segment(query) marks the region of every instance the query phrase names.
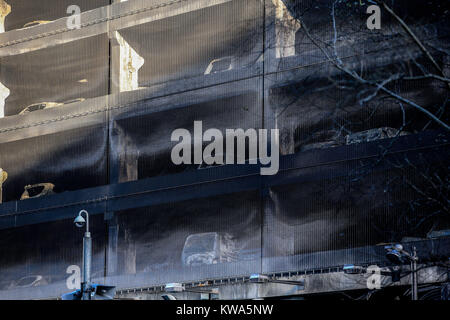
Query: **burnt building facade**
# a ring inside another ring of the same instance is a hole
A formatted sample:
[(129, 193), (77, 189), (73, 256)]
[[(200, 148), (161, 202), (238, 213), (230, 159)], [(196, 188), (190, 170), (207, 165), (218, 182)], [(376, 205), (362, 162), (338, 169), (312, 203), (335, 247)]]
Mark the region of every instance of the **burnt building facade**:
[[(419, 284), (437, 286), (448, 281), (448, 263), (450, 248), (448, 114), (449, 76), (449, 12), (445, 1), (388, 1), (379, 4), (381, 26), (370, 28), (372, 1), (290, 0), (69, 0), (0, 0), (0, 121), (0, 157), (2, 201), (0, 207), (0, 299), (34, 299), (57, 298), (74, 288), (76, 271), (82, 264), (82, 232), (72, 222), (82, 208), (90, 213), (93, 242), (93, 282), (117, 286), (117, 298), (159, 299), (167, 282), (214, 288), (222, 299), (248, 299), (272, 297), (307, 297), (312, 294), (367, 291), (368, 273), (346, 274), (344, 266), (378, 266), (389, 273), (395, 267), (386, 257), (385, 244), (400, 243), (409, 250), (416, 246), (420, 261)], [(171, 132), (181, 127), (193, 133), (195, 121), (202, 121), (203, 129), (214, 128), (224, 133), (229, 129), (278, 129), (279, 171), (274, 175), (260, 175), (262, 165), (249, 163), (224, 165), (173, 164)], [(403, 276), (393, 284), (391, 276), (382, 276), (380, 295), (385, 287), (408, 286), (410, 279), (406, 262)], [(252, 274), (266, 275), (271, 279), (297, 281), (303, 285), (249, 281)], [(180, 293), (181, 298), (196, 299), (200, 294)]]

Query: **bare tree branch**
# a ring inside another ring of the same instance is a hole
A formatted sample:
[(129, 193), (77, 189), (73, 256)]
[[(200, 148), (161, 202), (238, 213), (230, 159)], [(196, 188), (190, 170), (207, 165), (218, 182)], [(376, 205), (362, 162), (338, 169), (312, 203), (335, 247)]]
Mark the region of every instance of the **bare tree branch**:
[[(347, 68), (337, 54), (336, 41), (337, 37), (337, 33), (335, 21), (335, 11), (334, 13), (335, 1), (331, 13), (333, 21), (333, 29), (334, 33), (333, 44), (334, 57), (313, 38), (308, 27), (302, 19), (298, 18), (308, 39), (317, 47), (318, 47), (328, 60), (337, 68), (353, 78), (362, 84), (376, 87), (376, 92), (381, 91), (398, 100), (422, 112), (445, 129), (450, 130), (450, 126), (441, 120), (434, 114), (418, 104), (400, 95), (385, 87), (386, 84), (398, 78), (394, 77), (381, 82), (371, 81), (365, 79), (354, 71)], [(446, 79), (444, 75), (440, 80)], [(417, 39), (417, 38), (412, 32), (412, 36)], [(428, 54), (430, 53), (424, 48)], [(405, 24), (402, 19), (403, 24)]]
[[(437, 63), (433, 57), (420, 40), (403, 20), (383, 1), (378, 0), (374, 0), (378, 3), (382, 4), (382, 5), (385, 9), (387, 11), (398, 21), (405, 30), (411, 37), (425, 54), (435, 67), (441, 74), (441, 75), (444, 79), (446, 77), (443, 71), (439, 65)], [(450, 89), (450, 83), (449, 85), (448, 83), (449, 87)]]

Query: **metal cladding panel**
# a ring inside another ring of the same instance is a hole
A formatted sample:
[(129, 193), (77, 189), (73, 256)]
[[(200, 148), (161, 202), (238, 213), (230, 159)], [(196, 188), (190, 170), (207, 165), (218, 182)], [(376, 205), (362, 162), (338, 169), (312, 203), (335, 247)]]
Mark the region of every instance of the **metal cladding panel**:
[[(0, 81), (10, 92), (5, 101), (5, 117), (17, 115), (28, 107), (40, 103), (49, 102), (54, 104), (47, 107), (65, 108), (68, 113), (67, 107), (72, 109), (82, 100), (108, 95), (109, 67), (109, 40), (105, 34), (71, 42), (57, 46), (53, 46), (30, 52), (0, 58)], [(43, 111), (35, 107), (34, 111), (23, 116), (31, 119)]]
[[(425, 150), (414, 158), (405, 153), (383, 159), (378, 158), (338, 163), (283, 172), (286, 183), (271, 187), (267, 198), (264, 203), (263, 272), (278, 272), (292, 270), (316, 269), (347, 264), (368, 264), (384, 261), (383, 243), (406, 243), (431, 238), (434, 231), (450, 229), (446, 206), (447, 192), (442, 193), (448, 179), (447, 160), (448, 152), (439, 150)], [(423, 260), (429, 253), (422, 253)], [(394, 163), (396, 168), (388, 167)]]
[[(172, 163), (171, 156), (172, 149), (179, 141), (171, 141), (172, 133), (177, 129), (182, 128), (188, 130), (191, 136), (191, 149), (194, 145), (194, 121), (201, 121), (202, 129), (201, 135), (210, 128), (218, 129), (221, 133), (225, 143), (226, 129), (231, 128), (247, 130), (261, 128), (263, 115), (261, 93), (262, 83), (261, 78), (254, 78), (208, 88), (191, 91), (166, 97), (146, 100), (116, 109), (112, 113), (113, 128), (111, 134), (111, 150), (113, 162), (111, 177), (119, 182), (131, 181), (151, 177), (177, 173), (187, 170), (202, 170), (209, 166), (194, 164), (194, 151), (192, 155), (191, 164), (176, 165)], [(203, 142), (203, 149), (209, 142)], [(224, 145), (224, 153), (227, 153)]]
[[(52, 183), (54, 187), (53, 192), (60, 193), (108, 184), (107, 161), (107, 132), (103, 113), (103, 121), (96, 125), (63, 131), (51, 134), (40, 135), (25, 139), (8, 142), (0, 143), (0, 167), (8, 172), (8, 178), (3, 185), (3, 202), (20, 200), (25, 186), (46, 183)], [(10, 133), (0, 133), (0, 139)], [(84, 117), (76, 121), (88, 121)], [(29, 193), (30, 197), (36, 195)], [(41, 190), (36, 190), (38, 194)], [(38, 126), (35, 130), (39, 130)]]
[[(52, 298), (74, 290), (72, 287), (68, 288), (68, 284), (73, 285), (71, 276), (74, 276), (73, 266), (81, 268), (82, 262), (82, 239), (84, 230), (74, 227), (73, 218), (50, 223), (38, 224), (0, 231), (0, 249), (2, 253), (0, 257), (1, 272), (0, 279), (0, 299), (25, 299)], [(90, 226), (93, 241), (92, 262), (92, 278), (96, 281), (103, 281), (104, 272), (105, 242), (105, 225), (102, 216), (91, 217)]]
[(263, 1), (255, 0), (235, 0), (197, 10), (194, 5), (191, 10), (179, 15), (119, 30), (119, 33), (145, 62), (139, 70), (139, 86), (143, 87), (179, 79), (187, 79), (191, 77), (224, 73), (235, 73), (235, 79), (240, 78), (239, 74), (245, 72), (248, 76), (255, 73), (252, 68), (263, 55), (263, 38), (264, 10)]
[[(377, 58), (383, 60), (391, 60), (401, 55), (405, 58), (411, 58), (411, 54), (404, 51), (405, 47), (415, 42), (407, 36), (395, 17), (382, 10), (381, 28), (369, 30), (367, 26), (368, 15), (367, 10), (369, 6), (375, 4), (369, 1), (360, 1), (308, 0), (301, 1), (293, 0), (271, 0), (266, 2), (266, 48), (272, 52), (268, 59), (266, 72), (275, 72), (322, 63), (338, 57), (345, 61), (352, 56), (364, 60), (363, 56), (372, 53), (378, 52)], [(448, 10), (448, 4), (440, 0), (425, 2), (418, 0), (395, 0), (388, 4), (394, 11), (421, 40), (425, 39), (429, 44), (442, 41), (437, 38), (448, 38), (450, 34)], [(439, 53), (439, 49), (432, 54), (441, 65), (446, 63), (441, 59), (447, 55)], [(284, 33), (284, 38), (278, 37)], [(324, 52), (319, 47), (325, 48)]]
[(0, 167), (8, 173), (8, 179), (3, 185), (3, 201), (19, 200), (26, 186), (47, 183), (54, 184), (54, 193), (60, 193), (108, 184), (107, 155), (108, 134), (107, 115), (107, 99), (102, 97), (108, 94), (109, 64), (109, 39), (103, 35), (21, 54), (0, 58), (0, 82), (11, 92), (5, 101), (5, 118), (0, 119)]
[[(376, 96), (369, 98), (374, 92), (372, 88), (364, 86), (348, 78), (336, 69), (332, 64), (327, 63), (321, 65), (283, 72), (265, 77), (264, 85), (266, 89), (265, 126), (269, 128), (278, 128), (280, 132), (280, 154), (291, 154), (316, 149), (330, 149), (339, 146), (361, 143), (389, 138), (395, 138), (432, 129), (438, 129), (442, 127), (418, 109), (385, 95)], [(426, 109), (441, 115), (442, 119), (449, 119), (446, 112), (440, 113), (445, 102), (445, 87), (438, 81), (427, 79), (404, 83), (400, 81), (395, 84), (399, 94), (411, 101), (415, 101)], [(395, 64), (373, 65), (367, 68), (367, 72), (389, 73)], [(429, 88), (425, 91), (417, 90), (424, 87)], [(366, 97), (367, 101), (363, 102)]]
[[(247, 277), (254, 273), (289, 272), (356, 264), (386, 263), (382, 242), (418, 243), (450, 229), (448, 218), (448, 135), (435, 119), (448, 123), (448, 86), (439, 76), (405, 81), (405, 76), (417, 76), (436, 67), (392, 17), (383, 17), (384, 30), (367, 31), (364, 1), (224, 0), (130, 0), (126, 1), (6, 0), (14, 9), (6, 18), (6, 32), (0, 35), (0, 168), (8, 172), (8, 178), (2, 185), (0, 213), (0, 299), (49, 298), (69, 292), (67, 266), (80, 265), (82, 232), (74, 227), (71, 219), (83, 208), (93, 214), (91, 232), (94, 237), (94, 281), (123, 289), (162, 285), (169, 282), (198, 282), (221, 278)], [(225, 136), (227, 129), (280, 129), (280, 171), (274, 176), (260, 176), (260, 164), (212, 166), (196, 164), (174, 165), (170, 154), (177, 142), (170, 139), (174, 129), (187, 129), (191, 135), (190, 147), (194, 147), (194, 121), (202, 121), (202, 133), (214, 127)], [(448, 13), (440, 1), (401, 1), (394, 7), (424, 41), (439, 67), (448, 75)], [(81, 29), (69, 30), (64, 19), (33, 28), (16, 30), (31, 20), (53, 20), (67, 16), (67, 5), (79, 5), (84, 14)], [(56, 194), (20, 201), (25, 185), (52, 183)], [(377, 85), (387, 79), (385, 87), (423, 107), (437, 118), (432, 120), (425, 112), (385, 91), (381, 94)], [(432, 256), (434, 239), (421, 247), (420, 257)], [(331, 12), (336, 14), (338, 33), (334, 33)], [(351, 76), (353, 71), (368, 81), (360, 81)], [(344, 59), (340, 69), (332, 61)], [(316, 44), (325, 46), (328, 56)], [(20, 114), (28, 106), (30, 113)]]
[(155, 206), (139, 209), (117, 212), (115, 221), (111, 220), (109, 225), (111, 242), (116, 244), (109, 248), (108, 269), (108, 282), (123, 288), (141, 287), (175, 282), (198, 281), (216, 278), (244, 276), (260, 271), (261, 263), (261, 204), (257, 192), (243, 192), (233, 194)]

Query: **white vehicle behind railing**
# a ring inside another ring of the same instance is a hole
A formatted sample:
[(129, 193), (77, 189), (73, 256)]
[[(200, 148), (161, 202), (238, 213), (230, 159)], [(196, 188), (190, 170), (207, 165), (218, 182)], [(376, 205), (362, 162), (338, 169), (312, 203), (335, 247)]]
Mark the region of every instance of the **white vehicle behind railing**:
[(210, 232), (208, 233), (201, 233), (189, 235), (186, 239), (182, 253), (182, 265), (189, 266), (208, 265), (227, 262), (232, 262), (236, 260), (236, 245), (235, 241), (230, 234), (226, 233)]

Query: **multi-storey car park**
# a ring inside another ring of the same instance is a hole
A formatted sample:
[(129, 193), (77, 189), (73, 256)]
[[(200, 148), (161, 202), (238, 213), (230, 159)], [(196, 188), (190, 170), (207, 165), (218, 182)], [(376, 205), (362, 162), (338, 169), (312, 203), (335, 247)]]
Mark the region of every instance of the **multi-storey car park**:
[[(54, 299), (70, 291), (71, 266), (82, 266), (82, 232), (72, 224), (80, 209), (90, 212), (93, 241), (93, 282), (117, 286), (116, 299), (161, 299), (167, 283), (181, 283), (186, 290), (173, 294), (176, 298), (195, 299), (205, 298), (233, 299), (286, 298), (313, 299), (317, 297), (382, 299), (408, 296), (411, 279), (410, 264), (395, 265), (387, 259), (385, 245), (400, 243), (409, 251), (417, 248), (419, 299), (438, 298), (447, 286), (450, 248), (448, 123), (449, 15), (444, 1), (394, 1), (391, 12), (383, 10), (381, 29), (367, 29), (367, 1), (219, 0), (0, 0), (0, 83), (0, 167), (7, 175), (0, 175), (0, 299)], [(260, 165), (243, 164), (215, 166), (175, 165), (171, 162), (171, 132), (178, 128), (192, 129), (195, 120), (202, 120), (204, 128), (280, 129), (280, 171), (274, 176), (260, 176)], [(368, 266), (380, 266), (380, 289), (370, 289)], [(79, 26), (68, 25), (70, 4), (81, 7)], [(211, 259), (197, 260), (207, 251)]]

